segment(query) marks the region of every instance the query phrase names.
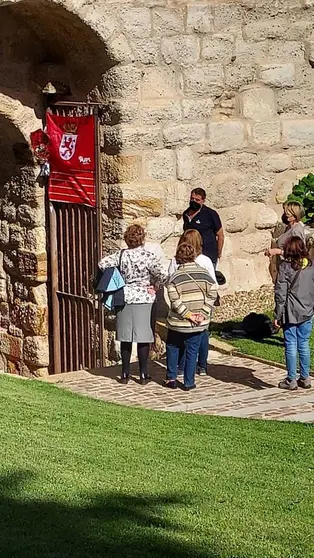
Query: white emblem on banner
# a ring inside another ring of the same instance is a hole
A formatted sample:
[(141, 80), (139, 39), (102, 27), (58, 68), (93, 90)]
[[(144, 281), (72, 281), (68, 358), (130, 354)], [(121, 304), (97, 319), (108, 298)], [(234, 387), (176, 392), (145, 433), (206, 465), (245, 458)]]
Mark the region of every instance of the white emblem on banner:
[(76, 149), (77, 139), (78, 136), (73, 134), (63, 134), (62, 138), (60, 143), (59, 150), (60, 157), (64, 160), (70, 160), (73, 156), (75, 152)]

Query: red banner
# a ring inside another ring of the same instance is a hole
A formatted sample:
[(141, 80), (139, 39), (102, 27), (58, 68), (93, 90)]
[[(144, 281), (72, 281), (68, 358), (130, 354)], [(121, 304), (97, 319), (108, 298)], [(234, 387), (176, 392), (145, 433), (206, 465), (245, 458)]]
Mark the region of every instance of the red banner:
[(47, 112), (47, 134), (49, 138), (50, 163), (51, 169), (49, 181), (49, 200), (54, 201), (73, 203), (79, 203), (95, 207), (96, 203), (95, 186), (95, 124), (93, 116), (72, 117), (53, 115)]

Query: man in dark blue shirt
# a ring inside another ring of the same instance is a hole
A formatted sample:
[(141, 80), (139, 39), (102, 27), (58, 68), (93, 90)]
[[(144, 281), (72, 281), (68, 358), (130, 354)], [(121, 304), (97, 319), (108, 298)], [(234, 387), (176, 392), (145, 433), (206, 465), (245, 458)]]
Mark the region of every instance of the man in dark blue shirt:
[(202, 237), (203, 241), (203, 254), (209, 257), (212, 261), (215, 268), (221, 256), (224, 242), (224, 234), (220, 218), (217, 212), (205, 205), (206, 193), (204, 189), (200, 188), (196, 188), (192, 190), (190, 197), (190, 204), (187, 210), (183, 214), (184, 225), (183, 226), (184, 231), (191, 229), (198, 230)]

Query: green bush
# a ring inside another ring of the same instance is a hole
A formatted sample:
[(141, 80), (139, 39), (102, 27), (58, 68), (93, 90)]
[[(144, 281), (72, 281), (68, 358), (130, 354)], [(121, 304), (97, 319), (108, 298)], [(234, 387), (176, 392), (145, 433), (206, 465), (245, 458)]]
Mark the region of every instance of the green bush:
[(305, 212), (305, 216), (302, 220), (304, 223), (310, 226), (314, 226), (314, 174), (311, 173), (299, 180), (298, 184), (294, 185), (292, 192), (293, 193), (288, 196), (287, 201), (296, 201), (300, 203), (304, 206)]

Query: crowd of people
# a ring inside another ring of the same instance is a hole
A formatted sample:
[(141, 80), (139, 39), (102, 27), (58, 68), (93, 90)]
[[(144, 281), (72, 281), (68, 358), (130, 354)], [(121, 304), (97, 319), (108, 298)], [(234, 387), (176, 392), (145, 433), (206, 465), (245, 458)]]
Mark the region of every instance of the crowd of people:
[[(153, 244), (146, 241), (144, 228), (137, 224), (130, 225), (125, 232), (124, 238), (127, 248), (101, 259), (98, 267), (104, 272), (111, 269), (118, 270), (122, 278), (123, 300), (116, 308), (116, 339), (120, 342), (122, 363), (121, 382), (126, 384), (129, 380), (132, 344), (136, 342), (141, 385), (149, 382), (148, 365), (150, 346), (154, 342), (156, 315), (156, 297), (166, 286), (169, 300), (169, 309), (166, 322), (168, 330), (166, 349), (167, 370), (164, 387), (176, 390), (178, 377), (183, 378), (183, 389), (188, 392), (196, 387), (195, 374), (207, 376), (207, 366), (210, 322), (218, 299), (218, 266), (224, 243), (224, 232), (218, 213), (206, 205), (206, 193), (201, 187), (191, 191), (189, 207), (183, 214), (183, 233), (179, 240), (176, 252), (167, 270), (162, 264), (160, 253)], [(314, 266), (306, 247), (304, 227), (301, 220), (304, 215), (304, 208), (297, 202), (284, 203), (282, 220), (286, 227), (285, 232), (276, 240), (276, 245), (265, 252), (265, 256), (277, 259), (275, 278), (275, 310), (274, 327), (283, 328), (287, 373), (287, 377), (278, 384), (281, 389), (294, 390), (300, 387), (307, 389), (311, 387), (310, 374), (310, 348), (309, 341), (314, 311)], [(298, 355), (300, 374), (297, 378), (297, 359)]]

